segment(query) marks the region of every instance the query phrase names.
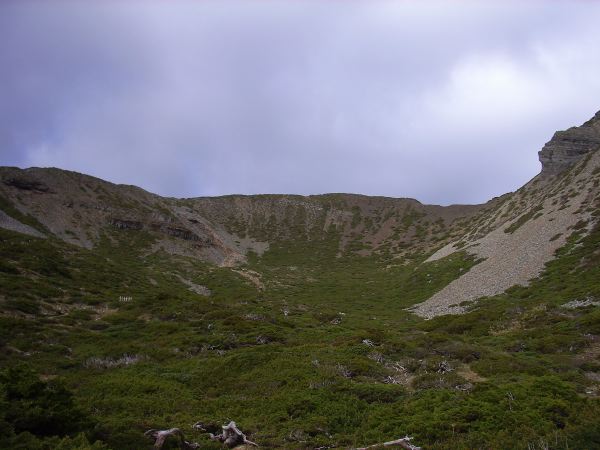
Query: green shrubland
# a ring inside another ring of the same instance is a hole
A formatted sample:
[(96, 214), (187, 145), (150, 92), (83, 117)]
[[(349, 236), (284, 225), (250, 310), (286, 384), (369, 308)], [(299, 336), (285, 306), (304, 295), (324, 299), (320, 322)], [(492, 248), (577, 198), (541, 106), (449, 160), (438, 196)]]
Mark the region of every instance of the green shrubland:
[[(566, 308), (562, 305), (575, 299), (600, 298), (599, 229), (586, 236), (574, 234), (541, 276), (526, 287), (514, 287), (502, 295), (481, 300), (464, 315), (439, 317), (425, 322), (405, 310), (426, 299), (478, 262), (459, 252), (437, 262), (423, 263), (427, 255), (416, 252), (400, 262), (387, 253), (359, 256), (351, 246), (340, 253), (340, 235), (335, 229), (314, 235), (299, 228), (297, 238), (276, 240), (262, 256), (251, 254), (242, 270), (260, 273), (261, 289), (241, 273), (186, 257), (147, 251), (155, 237), (143, 231), (107, 231), (93, 251), (74, 247), (52, 238), (40, 239), (0, 230), (1, 373), (0, 448), (118, 449), (150, 448), (153, 443), (142, 435), (149, 428), (181, 427), (188, 438), (202, 443), (204, 448), (220, 448), (189, 425), (199, 420), (219, 424), (234, 419), (252, 440), (268, 448), (351, 447), (410, 435), (424, 448), (450, 449), (465, 448), (600, 448), (599, 402), (594, 380), (600, 368), (600, 315), (596, 307)], [(211, 289), (208, 297), (192, 292), (179, 277)], [(420, 218), (406, 213), (406, 226)]]

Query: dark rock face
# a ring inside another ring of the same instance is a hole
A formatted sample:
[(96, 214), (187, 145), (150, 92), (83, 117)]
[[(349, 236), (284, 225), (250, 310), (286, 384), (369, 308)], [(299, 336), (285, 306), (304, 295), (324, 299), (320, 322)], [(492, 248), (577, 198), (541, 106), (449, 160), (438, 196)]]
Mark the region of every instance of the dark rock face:
[(539, 153), (539, 159), (542, 164), (542, 174), (551, 175), (555, 175), (563, 171), (579, 161), (587, 154), (593, 151), (600, 149), (600, 110), (594, 117), (579, 127), (573, 127), (567, 130), (556, 132), (553, 137), (543, 148)]
[(200, 241), (201, 239), (195, 234), (191, 231), (183, 228), (173, 227), (166, 227), (165, 232), (169, 235), (178, 238), (191, 241)]
[(9, 178), (4, 181), (4, 184), (22, 190), (32, 191), (40, 193), (45, 193), (49, 192), (49, 187), (43, 183), (39, 181), (33, 179), (29, 179), (22, 177), (12, 177), (14, 178)]
[(140, 230), (143, 228), (143, 224), (141, 223), (142, 222), (129, 220), (119, 219), (114, 218), (110, 220), (111, 225), (112, 225), (117, 228), (122, 229), (136, 230)]
[[(188, 229), (181, 227), (172, 226), (165, 223), (158, 223), (156, 222), (148, 224), (150, 230), (183, 240), (191, 241), (206, 245), (211, 245), (212, 241), (209, 237), (202, 238), (192, 231)], [(111, 218), (109, 222), (114, 227), (123, 230), (141, 230), (145, 228), (144, 223), (139, 221), (115, 218)]]

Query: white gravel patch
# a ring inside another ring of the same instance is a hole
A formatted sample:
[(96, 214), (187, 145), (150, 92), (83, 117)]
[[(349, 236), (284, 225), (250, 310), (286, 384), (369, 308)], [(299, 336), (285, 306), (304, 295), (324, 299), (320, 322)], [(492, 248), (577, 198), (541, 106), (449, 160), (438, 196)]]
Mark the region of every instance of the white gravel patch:
[(428, 258), (424, 261), (427, 263), (436, 261), (446, 257), (458, 251), (458, 249), (455, 245), (455, 243), (449, 243), (434, 253)]
[(205, 286), (194, 283), (189, 280), (188, 280), (177, 274), (177, 278), (184, 284), (189, 287), (187, 289), (193, 292), (202, 296), (208, 297), (212, 294), (211, 290)]
[(40, 232), (28, 225), (22, 223), (8, 215), (1, 210), (0, 211), (0, 227), (9, 230), (32, 236), (42, 238), (46, 238), (46, 236)]

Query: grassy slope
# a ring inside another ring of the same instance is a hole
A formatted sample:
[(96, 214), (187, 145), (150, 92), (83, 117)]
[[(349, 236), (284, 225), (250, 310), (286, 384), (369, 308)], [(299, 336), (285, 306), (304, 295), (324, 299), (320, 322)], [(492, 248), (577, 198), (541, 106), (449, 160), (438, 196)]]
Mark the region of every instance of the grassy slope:
[[(1, 365), (10, 367), (25, 361), (44, 377), (59, 375), (75, 393), (76, 402), (99, 424), (90, 433), (115, 449), (151, 447), (141, 433), (148, 428), (184, 427), (198, 420), (220, 423), (232, 418), (265, 447), (311, 448), (323, 445), (346, 447), (410, 435), (425, 448), (524, 448), (543, 439), (552, 448), (591, 448), (600, 446), (600, 430), (596, 420), (600, 407), (587, 374), (599, 371), (597, 355), (600, 315), (593, 307), (567, 311), (559, 305), (574, 299), (600, 295), (599, 229), (577, 243), (578, 235), (535, 283), (487, 301), (469, 314), (421, 321), (403, 309), (426, 298), (475, 263), (459, 254), (431, 264), (419, 265), (424, 256), (416, 254), (405, 266), (383, 256), (359, 257), (350, 252), (337, 258), (339, 235), (333, 231), (318, 238), (276, 242), (262, 258), (251, 257), (246, 268), (260, 272), (267, 289), (261, 291), (236, 272), (204, 264), (192, 259), (158, 254), (144, 256), (154, 237), (139, 231), (109, 231), (94, 252), (73, 247), (52, 239), (42, 240), (0, 230), (0, 298), (5, 315), (0, 319)], [(189, 291), (174, 274), (211, 288), (213, 295), (205, 298)], [(138, 357), (136, 364), (106, 368), (125, 355)], [(189, 436), (211, 448), (219, 448), (189, 429)], [(134, 297), (131, 303), (118, 302), (120, 294)]]

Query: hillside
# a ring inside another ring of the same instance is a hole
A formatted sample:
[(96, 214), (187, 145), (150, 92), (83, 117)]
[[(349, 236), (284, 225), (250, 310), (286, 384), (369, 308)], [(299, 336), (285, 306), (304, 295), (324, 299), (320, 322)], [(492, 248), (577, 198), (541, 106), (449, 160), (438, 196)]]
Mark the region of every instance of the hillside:
[(345, 194), (232, 196), (179, 199), (160, 197), (133, 186), (117, 185), (93, 177), (57, 169), (0, 167), (0, 336), (4, 414), (0, 412), (0, 448), (152, 448), (153, 441), (143, 435), (146, 430), (179, 427), (203, 448), (221, 448), (189, 424), (200, 421), (217, 427), (233, 419), (251, 440), (267, 448), (351, 448), (411, 435), (422, 448), (600, 448), (600, 277), (600, 113), (584, 124), (555, 134), (540, 152), (541, 173), (517, 191), (478, 205), (433, 206), (413, 200)]
[(332, 230), (341, 235), (340, 252), (348, 250), (347, 245), (363, 254), (393, 252), (401, 256), (405, 248), (414, 247), (420, 251), (431, 248), (456, 233), (458, 220), (473, 216), (481, 207), (466, 205), (444, 207), (424, 205), (415, 200), (342, 194), (330, 194), (308, 197), (284, 195), (235, 196), (185, 199), (162, 198), (132, 186), (115, 185), (92, 177), (56, 169), (22, 169), (3, 167), (0, 171), (0, 195), (21, 213), (32, 216), (43, 225), (50, 234), (68, 243), (92, 249), (107, 229), (147, 231), (157, 238), (157, 246), (163, 246), (168, 253), (189, 255), (220, 265), (230, 265), (244, 261), (248, 251), (262, 253), (270, 243), (294, 239), (321, 239)]

